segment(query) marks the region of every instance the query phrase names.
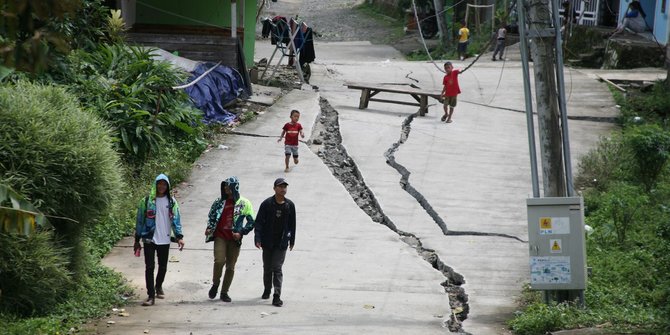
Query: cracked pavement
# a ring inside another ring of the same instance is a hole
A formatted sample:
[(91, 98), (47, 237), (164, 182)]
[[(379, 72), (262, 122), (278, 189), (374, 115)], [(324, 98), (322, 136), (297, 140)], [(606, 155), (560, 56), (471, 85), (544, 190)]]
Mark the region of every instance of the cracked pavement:
[[(371, 101), (369, 109), (357, 110), (360, 92), (342, 86), (345, 81), (412, 83), (425, 89), (439, 89), (442, 75), (430, 62), (405, 62), (394, 48), (361, 42), (316, 43), (317, 62), (312, 65), (312, 82), (320, 90), (291, 91), (255, 121), (237, 128), (238, 133), (258, 136), (229, 135), (224, 143), (230, 150), (211, 150), (200, 158), (187, 185), (181, 185), (180, 195), (186, 247), (181, 253), (173, 249), (164, 288), (168, 297), (150, 308), (137, 306), (144, 296), (143, 259), (132, 257), (132, 239), (124, 239), (103, 262), (123, 274), (142, 296), (126, 308), (130, 317), (110, 317), (117, 323), (108, 326), (103, 319), (92, 326), (99, 334), (133, 334), (148, 330), (152, 334), (211, 334), (229, 331), (241, 334), (313, 333), (336, 334), (361, 333), (384, 334), (448, 334), (445, 324), (457, 310), (442, 286), (446, 276), (415, 245), (431, 252), (465, 281), (461, 286), (467, 296), (467, 316), (460, 331), (477, 334), (507, 334), (504, 323), (516, 308), (515, 300), (528, 276), (528, 258), (527, 237), (525, 200), (531, 193), (525, 115), (511, 110), (524, 108), (520, 67), (513, 48), (509, 46), (504, 71), (500, 62), (481, 61), (460, 77), (462, 91), (452, 124), (440, 123), (441, 106), (431, 99), (428, 116), (410, 118), (417, 108)], [(284, 307), (276, 308), (260, 298), (262, 290), (261, 252), (253, 247), (251, 235), (244, 240), (230, 294), (234, 302), (229, 304), (206, 298), (211, 281), (212, 245), (204, 243), (203, 231), (210, 204), (217, 197), (219, 181), (233, 174), (241, 178), (241, 194), (250, 199), (257, 211), (261, 201), (272, 194), (271, 182), (282, 175), (290, 182), (287, 196), (297, 204), (298, 224), (295, 249), (287, 254), (284, 270)], [(287, 173), (283, 173), (283, 147), (275, 141), (292, 108), (300, 109), (305, 134), (311, 134), (319, 119), (321, 97), (337, 112), (341, 142), (379, 207), (401, 235), (372, 219), (320, 158), (303, 142), (300, 146), (300, 164)], [(572, 116), (603, 118), (615, 115), (614, 103), (605, 86), (575, 71), (569, 70), (568, 110)], [(570, 120), (572, 164), (613, 127), (611, 123), (588, 120)], [(272, 48), (259, 42), (256, 59), (270, 56)], [(402, 175), (388, 162), (400, 164), (411, 174), (401, 184)], [(416, 199), (419, 193), (435, 211), (431, 215)], [(397, 143), (392, 160), (384, 155)], [(417, 194), (410, 194), (401, 185), (411, 186)], [(464, 68), (466, 63), (454, 62), (455, 68)], [(507, 109), (486, 108), (483, 103)]]

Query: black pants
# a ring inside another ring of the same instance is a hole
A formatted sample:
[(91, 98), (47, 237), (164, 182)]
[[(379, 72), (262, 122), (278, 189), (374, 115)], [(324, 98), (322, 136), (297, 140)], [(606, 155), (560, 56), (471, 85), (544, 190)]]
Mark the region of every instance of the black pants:
[[(162, 245), (156, 245), (152, 243), (144, 243), (145, 269), (145, 279), (148, 296), (151, 298), (155, 298), (155, 288), (157, 287), (161, 288), (166, 274), (170, 244)], [(158, 272), (157, 272), (154, 286), (154, 278), (155, 260), (156, 254), (158, 259)]]
[(281, 295), (281, 289), (283, 278), (282, 267), (285, 259), (286, 249), (272, 248), (267, 249), (263, 247), (263, 266), (264, 272), (263, 277), (264, 287), (266, 291), (270, 291), (274, 285), (274, 295)]

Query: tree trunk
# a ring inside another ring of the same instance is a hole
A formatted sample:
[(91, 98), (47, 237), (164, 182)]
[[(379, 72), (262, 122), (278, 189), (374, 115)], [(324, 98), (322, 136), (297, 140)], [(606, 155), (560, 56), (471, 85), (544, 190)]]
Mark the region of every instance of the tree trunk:
[(448, 30), (444, 19), (445, 15), (444, 14), (444, 0), (434, 0), (434, 5), (438, 27), (439, 34), (441, 43), (444, 50), (449, 44), (450, 35), (448, 34)]

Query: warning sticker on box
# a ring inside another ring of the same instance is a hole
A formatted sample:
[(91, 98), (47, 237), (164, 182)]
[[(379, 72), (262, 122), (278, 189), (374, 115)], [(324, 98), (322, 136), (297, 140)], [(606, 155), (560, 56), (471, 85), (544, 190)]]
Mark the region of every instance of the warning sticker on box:
[(540, 235), (565, 234), (570, 234), (570, 222), (569, 217), (541, 217), (539, 220)]

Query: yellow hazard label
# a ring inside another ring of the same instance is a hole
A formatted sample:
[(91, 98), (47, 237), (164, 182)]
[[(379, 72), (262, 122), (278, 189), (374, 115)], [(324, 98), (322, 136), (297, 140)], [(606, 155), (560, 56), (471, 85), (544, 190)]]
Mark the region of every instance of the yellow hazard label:
[(540, 218), (540, 229), (552, 229), (552, 218), (550, 217), (544, 217)]
[(561, 248), (557, 241), (554, 241), (553, 245), (552, 246), (552, 250), (555, 251), (560, 251), (561, 249)]

